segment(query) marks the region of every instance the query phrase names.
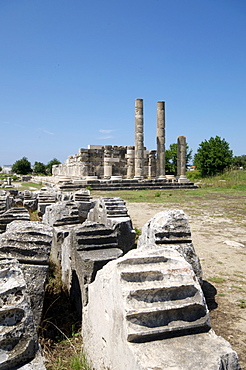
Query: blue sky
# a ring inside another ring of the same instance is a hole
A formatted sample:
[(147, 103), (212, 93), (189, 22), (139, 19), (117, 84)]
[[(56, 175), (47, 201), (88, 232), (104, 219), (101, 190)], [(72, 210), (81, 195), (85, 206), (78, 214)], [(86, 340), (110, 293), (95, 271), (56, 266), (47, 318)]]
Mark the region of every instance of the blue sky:
[(62, 163), (70, 155), (89, 144), (106, 145), (134, 145), (134, 99), (144, 98), (144, 139), (147, 149), (156, 149), (156, 103), (160, 100), (166, 101), (166, 146), (177, 141), (178, 135), (186, 135), (188, 143), (195, 153), (201, 141), (217, 135), (227, 140), (235, 156), (245, 154), (246, 130), (246, 0), (89, 0), (0, 0), (0, 7), (0, 165), (11, 164), (25, 155), (32, 163), (39, 161), (46, 163), (56, 156)]

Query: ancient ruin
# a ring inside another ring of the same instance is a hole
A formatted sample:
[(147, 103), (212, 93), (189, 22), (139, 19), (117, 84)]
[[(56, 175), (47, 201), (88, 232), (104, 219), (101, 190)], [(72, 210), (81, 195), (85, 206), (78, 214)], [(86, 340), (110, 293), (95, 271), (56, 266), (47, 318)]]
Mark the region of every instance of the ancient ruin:
[(143, 99), (135, 99), (135, 146), (131, 146), (89, 145), (87, 149), (79, 149), (79, 153), (68, 157), (64, 164), (54, 165), (52, 169), (53, 181), (65, 184), (63, 189), (75, 189), (87, 185), (91, 185), (93, 189), (105, 187), (107, 190), (125, 187), (130, 189), (152, 187), (150, 188), (173, 187), (191, 187), (193, 186), (185, 176), (186, 162), (186, 150), (185, 137), (181, 135), (178, 139), (178, 169), (177, 178), (173, 175), (166, 175), (165, 170), (165, 102), (161, 101), (157, 102), (157, 146), (156, 150), (146, 150), (144, 143), (144, 124)]
[[(240, 370), (237, 354), (226, 340), (217, 336), (211, 328), (208, 308), (201, 287), (203, 282), (201, 266), (193, 245), (188, 219), (182, 210), (166, 210), (155, 215), (144, 227), (136, 249), (134, 249), (135, 233), (124, 199), (114, 197), (102, 197), (98, 199), (91, 199), (88, 189), (66, 193), (50, 188), (45, 188), (29, 194), (17, 190), (13, 193), (1, 191), (1, 217), (4, 222), (0, 239), (0, 369), (44, 370), (45, 366), (38, 343), (36, 329), (40, 322), (44, 295), (44, 289), (50, 258), (61, 268), (63, 282), (78, 313), (83, 316), (82, 325), (84, 349), (93, 370), (124, 370), (187, 369)], [(40, 222), (27, 219), (22, 206), (25, 200), (31, 201), (34, 208), (39, 212)], [(12, 211), (11, 205), (21, 201), (20, 213)]]

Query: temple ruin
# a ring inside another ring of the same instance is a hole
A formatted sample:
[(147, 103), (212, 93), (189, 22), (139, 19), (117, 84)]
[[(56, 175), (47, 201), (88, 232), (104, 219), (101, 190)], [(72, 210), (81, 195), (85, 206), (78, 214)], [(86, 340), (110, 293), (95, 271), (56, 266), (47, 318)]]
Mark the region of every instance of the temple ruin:
[(64, 164), (54, 165), (52, 169), (53, 177), (57, 178), (61, 182), (78, 181), (82, 181), (81, 185), (90, 184), (94, 184), (99, 181), (101, 183), (122, 181), (130, 183), (136, 183), (149, 181), (155, 184), (162, 185), (166, 183), (173, 183), (191, 185), (185, 175), (186, 157), (186, 140), (185, 136), (179, 136), (177, 141), (178, 145), (178, 163), (177, 176), (171, 175), (165, 173), (165, 101), (157, 101), (157, 133), (156, 138), (157, 142), (157, 146), (156, 150), (147, 150), (144, 144), (144, 124), (143, 99), (135, 99), (135, 146), (89, 145), (87, 149), (82, 148), (78, 150), (78, 154), (70, 155)]
[[(187, 369), (241, 370), (237, 354), (226, 340), (216, 335), (211, 326), (209, 312), (203, 291), (202, 267), (193, 245), (188, 218), (181, 209), (165, 209), (158, 213), (143, 226), (141, 235), (135, 248), (135, 231), (124, 200), (118, 197), (103, 197), (93, 200), (88, 189), (82, 189), (76, 192), (62, 192), (52, 187), (33, 192), (5, 190), (0, 191), (0, 308), (0, 370), (45, 370), (45, 360), (40, 349), (36, 330), (40, 323), (44, 296), (44, 288), (49, 267), (49, 257), (59, 267), (63, 284), (82, 320), (83, 344), (91, 369), (98, 370), (143, 370), (171, 369), (183, 370)], [(26, 209), (38, 210), (41, 222), (29, 220)], [(22, 204), (19, 213), (14, 212), (16, 204)]]

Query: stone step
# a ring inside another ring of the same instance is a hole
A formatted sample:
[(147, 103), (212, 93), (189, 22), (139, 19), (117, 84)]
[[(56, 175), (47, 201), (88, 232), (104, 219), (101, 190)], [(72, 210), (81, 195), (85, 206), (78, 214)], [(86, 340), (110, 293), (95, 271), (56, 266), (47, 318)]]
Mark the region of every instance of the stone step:
[(30, 217), (29, 213), (26, 208), (22, 207), (20, 208), (11, 208), (2, 214), (0, 216), (0, 233), (4, 232), (5, 231), (8, 224), (15, 220), (28, 221), (30, 221)]
[(113, 229), (108, 228), (101, 226), (103, 227), (96, 227), (98, 228), (92, 227), (84, 227), (83, 230), (77, 231), (76, 234), (77, 237), (80, 238), (84, 237), (88, 237), (88, 238), (95, 235), (96, 236), (101, 235), (99, 236), (110, 235), (113, 233)]
[(150, 338), (161, 337), (172, 332), (173, 337), (174, 332), (189, 333), (193, 330), (204, 328), (204, 330), (209, 329), (209, 322), (207, 313), (204, 305), (195, 303), (176, 308), (164, 309), (160, 308), (155, 310), (140, 310), (134, 313), (126, 314), (127, 326), (127, 341), (141, 341), (145, 338)]
[(105, 244), (101, 242), (101, 243), (90, 244), (80, 245), (81, 246), (77, 247), (77, 251), (87, 251), (98, 250), (111, 249), (118, 248), (118, 246), (117, 242), (105, 243)]
[(92, 245), (109, 244), (115, 243), (117, 244), (116, 240), (117, 240), (115, 235), (97, 235), (93, 236), (80, 236), (77, 240), (79, 246), (88, 245)]
[(136, 309), (144, 311), (145, 310), (162, 308), (163, 309), (179, 308), (180, 307), (194, 303), (194, 299), (202, 304), (203, 302), (200, 297), (200, 292), (196, 289), (194, 285), (172, 286), (164, 286), (162, 283), (161, 286), (150, 287), (148, 288), (138, 289), (128, 292), (127, 297), (127, 302), (129, 307), (128, 314), (134, 313)]

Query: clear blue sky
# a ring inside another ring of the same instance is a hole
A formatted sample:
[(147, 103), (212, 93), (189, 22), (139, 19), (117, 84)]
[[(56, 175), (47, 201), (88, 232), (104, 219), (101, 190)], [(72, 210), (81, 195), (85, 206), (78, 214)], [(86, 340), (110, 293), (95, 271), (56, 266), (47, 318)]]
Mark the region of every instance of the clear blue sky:
[(46, 163), (56, 156), (62, 163), (70, 155), (89, 144), (106, 145), (134, 145), (134, 99), (144, 98), (145, 146), (149, 149), (156, 149), (156, 102), (163, 99), (166, 103), (166, 146), (176, 141), (178, 135), (186, 135), (188, 143), (195, 153), (201, 141), (217, 135), (227, 140), (235, 156), (246, 153), (246, 0), (240, 0), (40, 0), (0, 0), (0, 7), (0, 165), (11, 164), (25, 155), (32, 163), (38, 161)]

